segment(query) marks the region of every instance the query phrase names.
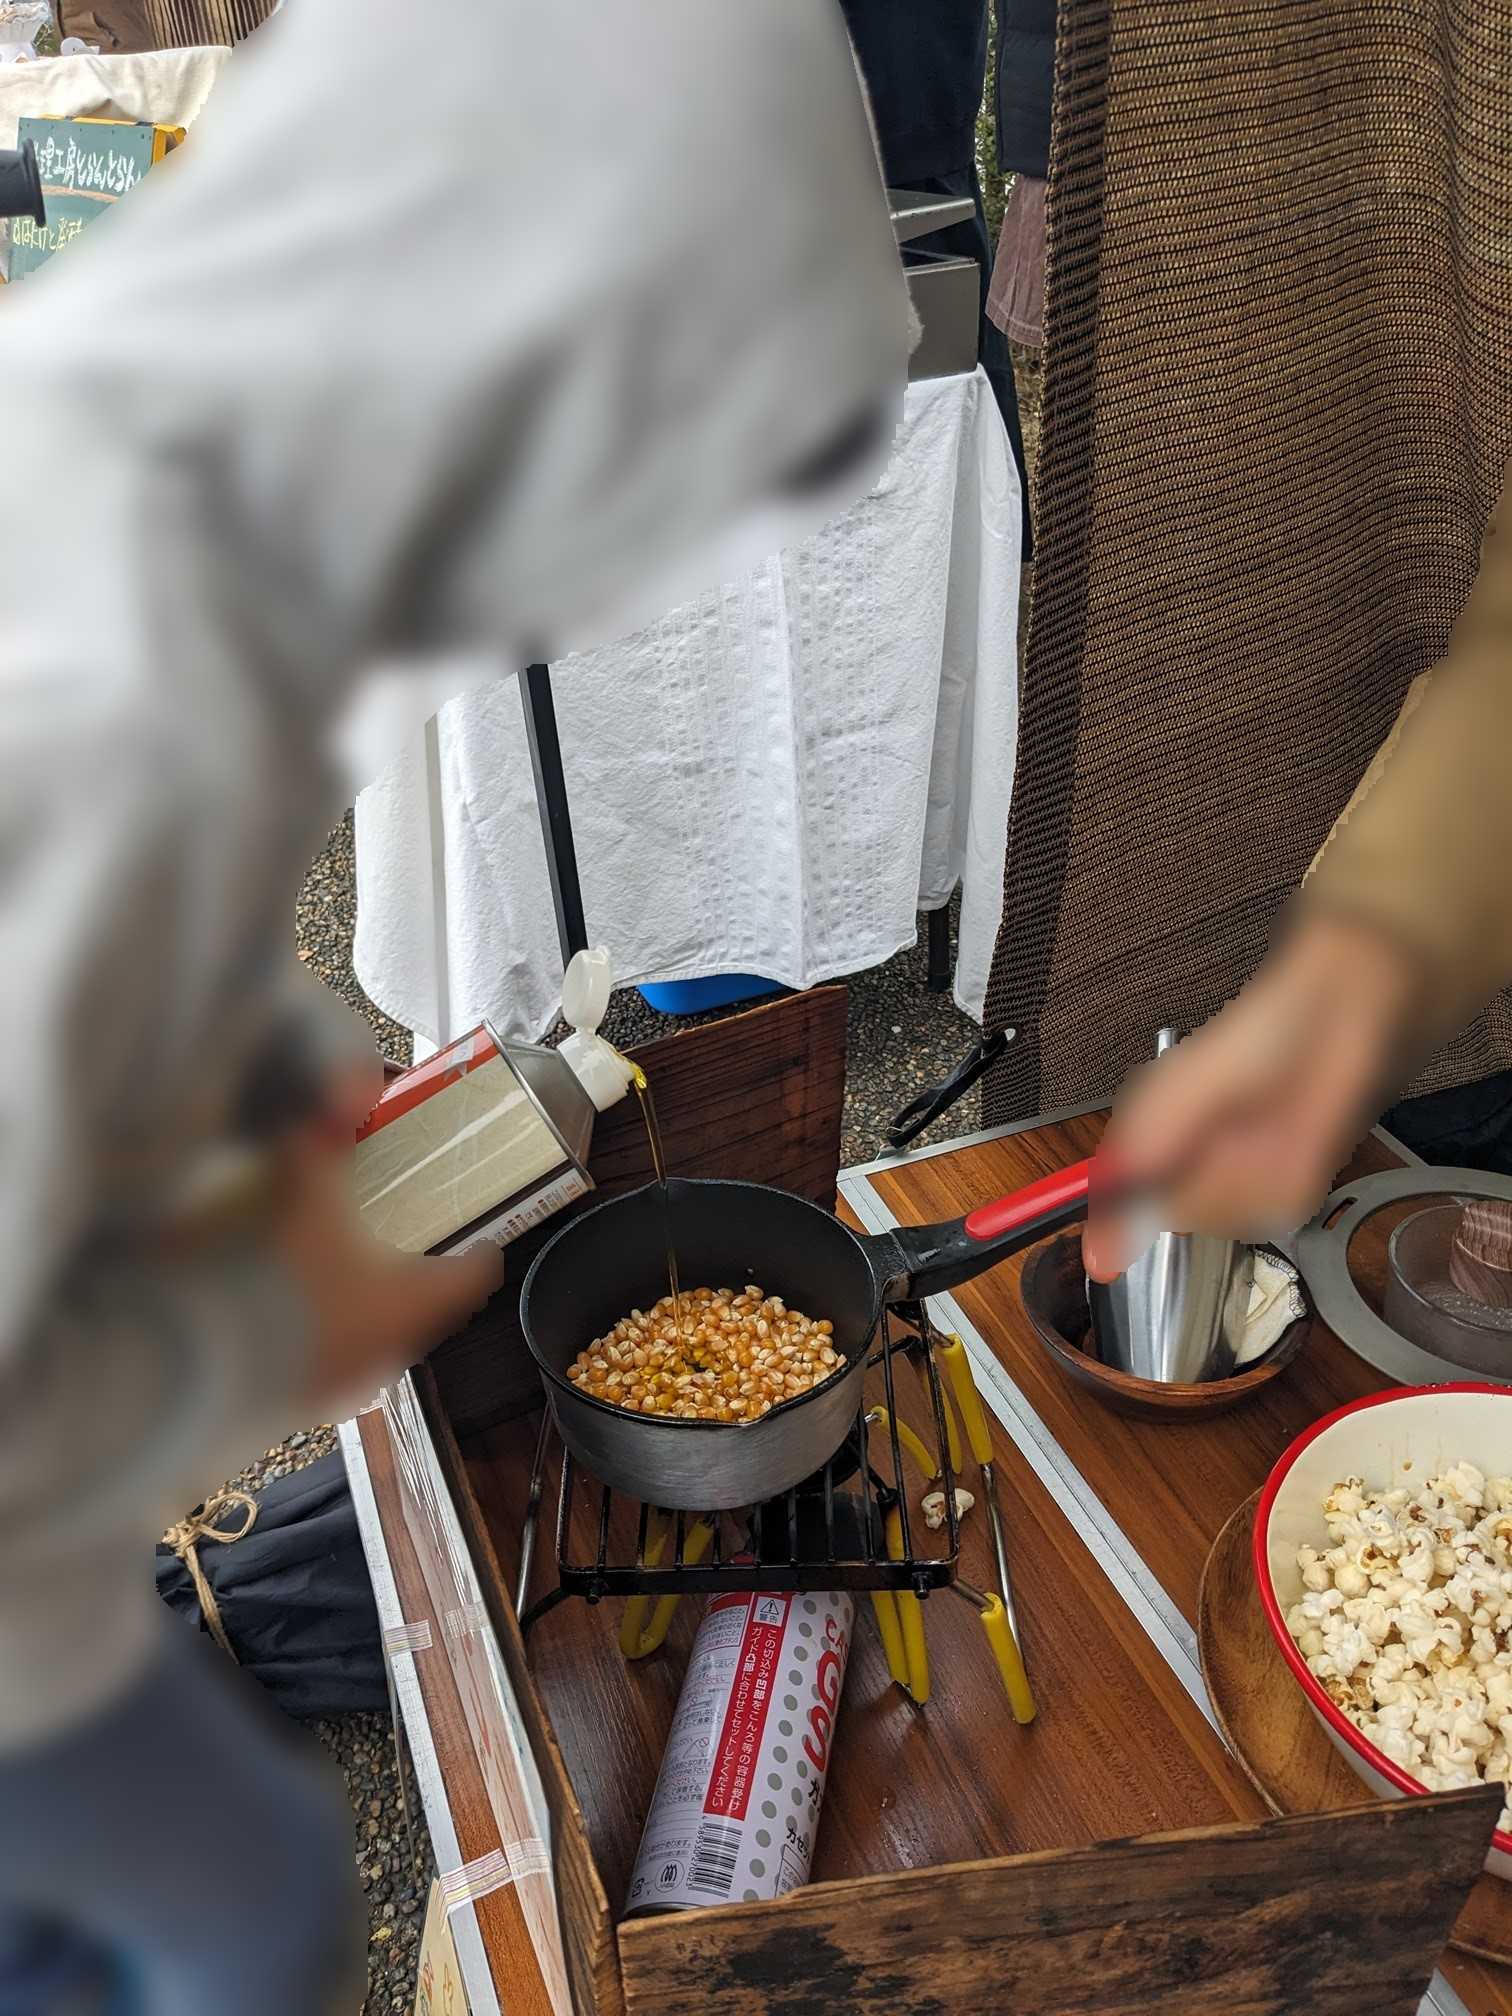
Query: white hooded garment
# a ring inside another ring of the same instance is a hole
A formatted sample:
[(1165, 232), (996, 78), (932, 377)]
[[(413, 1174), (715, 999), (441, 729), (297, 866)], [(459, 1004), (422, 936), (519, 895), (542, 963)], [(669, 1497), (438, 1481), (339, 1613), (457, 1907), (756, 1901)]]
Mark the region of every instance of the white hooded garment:
[(485, 645), (510, 665), (605, 639), (818, 523), (879, 473), (904, 377), (909, 313), (847, 43), (830, 0), (638, 0), (635, 6), (456, 0), (442, 46), (418, 46), (397, 0), (320, 0), (287, 9), (230, 59), (188, 143), (43, 271), (0, 294), (0, 377), (7, 389), (0, 564), (0, 1055), (0, 1747), (67, 1724), (128, 1680), (149, 1639), (151, 1543), (164, 1521), (295, 1421), (306, 1340), (292, 1286), (257, 1248), (167, 1269), (152, 1258), (149, 1228), (186, 1160), (223, 1129), (227, 1107), (287, 988), (293, 893), (346, 791), (326, 752), (367, 663)]

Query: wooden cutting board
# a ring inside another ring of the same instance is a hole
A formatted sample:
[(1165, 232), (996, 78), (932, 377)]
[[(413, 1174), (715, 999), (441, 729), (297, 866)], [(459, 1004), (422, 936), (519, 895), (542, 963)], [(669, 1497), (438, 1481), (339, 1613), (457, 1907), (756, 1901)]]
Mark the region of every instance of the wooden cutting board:
[[(1224, 1526), (1207, 1559), (1199, 1595), (1198, 1639), (1203, 1673), (1212, 1705), (1230, 1749), (1274, 1814), (1297, 1814), (1357, 1807), (1373, 1796), (1324, 1733), (1270, 1634), (1255, 1587), (1250, 1543), (1258, 1491), (1239, 1507)], [(1503, 1964), (1512, 1964), (1512, 1884), (1487, 1873), (1480, 1878), (1449, 1939), (1457, 1950)]]

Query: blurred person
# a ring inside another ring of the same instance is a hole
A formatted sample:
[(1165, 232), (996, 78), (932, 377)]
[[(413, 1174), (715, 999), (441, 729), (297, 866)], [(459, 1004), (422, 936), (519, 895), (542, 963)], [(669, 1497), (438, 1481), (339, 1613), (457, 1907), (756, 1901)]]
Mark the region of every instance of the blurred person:
[(1056, 29), (1056, 0), (996, 0), (997, 29), (995, 95), (997, 166), (1002, 173), (1013, 175), (993, 263), (987, 312), (994, 324), (1010, 341), (1035, 350), (1044, 342), (1044, 280), (1046, 245), (1046, 211)]
[(1013, 366), (1002, 331), (987, 313), (992, 250), (976, 161), (976, 129), (983, 96), (988, 49), (987, 0), (842, 0), (847, 23), (869, 93), (884, 171), (889, 187), (972, 200), (973, 216), (910, 242), (910, 250), (974, 260), (980, 275), (979, 359), (993, 390), (1019, 474), (1023, 516), (1023, 559), (1033, 557), (1029, 490)]
[[(1485, 538), (1479, 575), (1441, 661), (1412, 684), (1395, 724), (1310, 868), (1267, 957), (1239, 995), (1195, 1035), (1131, 1076), (1115, 1107), (1106, 1142), (1110, 1173), (1158, 1193), (1160, 1219), (1172, 1229), (1265, 1239), (1289, 1232), (1312, 1216), (1347, 1157), (1393, 1095), (1512, 978), (1512, 533), (1505, 485)], [(1135, 1234), (1121, 1212), (1095, 1210), (1083, 1240), (1089, 1273), (1108, 1281), (1128, 1262)]]
[[(772, 0), (753, 10), (680, 0), (591, 9), (463, 0), (422, 45), (398, 0), (320, 0), (286, 10), (233, 56), (190, 142), (42, 273), (1, 300), (8, 506), (0, 553), (0, 943), (4, 956), (0, 1257), (0, 2011), (5, 2016), (292, 2016), (358, 2009), (364, 1934), (344, 1802), (246, 1696), (256, 1690), (163, 1613), (150, 1577), (152, 1543), (170, 1518), (291, 1426), (366, 1398), (499, 1285), (497, 1253), (428, 1261), (381, 1250), (358, 1224), (349, 1188), (352, 1129), (376, 1093), (376, 1065), (351, 1016), (290, 986), (293, 900), (304, 868), (350, 795), (331, 752), (365, 666), (484, 645), (508, 668), (619, 632), (848, 505), (881, 471), (901, 397), (912, 324), (850, 52), (834, 5)], [(188, 1204), (208, 1156), (256, 1122), (275, 1181), (262, 1217), (214, 1227)]]

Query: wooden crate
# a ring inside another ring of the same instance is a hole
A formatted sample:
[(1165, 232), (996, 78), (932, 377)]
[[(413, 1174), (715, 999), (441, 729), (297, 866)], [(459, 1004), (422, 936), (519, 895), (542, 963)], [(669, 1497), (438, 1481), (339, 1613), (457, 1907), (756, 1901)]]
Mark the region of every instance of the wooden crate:
[[(522, 1641), (507, 1586), (514, 1571), (495, 1546), (503, 1504), (486, 1511), (473, 1484), (522, 1497), (530, 1436), (520, 1421), (497, 1430), (468, 1457), (451, 1437), (428, 1387), (438, 1457), (481, 1579), (483, 1599), (548, 1804), (563, 1962), (571, 1998), (543, 1987), (548, 2007), (604, 2016), (756, 2016), (768, 2011), (944, 2016), (946, 2012), (1247, 2012), (1247, 2016), (1411, 2016), (1480, 1867), (1501, 1802), (1494, 1788), (1294, 1820), (1243, 1820), (1101, 1842), (1096, 1831), (1149, 1802), (1162, 1814), (1259, 1810), (1198, 1714), (1111, 1651), (1121, 1636), (1117, 1616), (1089, 1605), (1083, 1701), (1061, 1696), (1078, 1682), (1041, 1638), (1029, 1640), (1042, 1726), (1017, 1732), (970, 1628), (936, 1632), (935, 1608), (970, 1626), (965, 1607), (931, 1599), (931, 1655), (954, 1668), (922, 1716), (888, 1691), (879, 1655), (861, 1634), (847, 1681), (813, 1884), (777, 1902), (615, 1922), (694, 1628), (696, 1605), (688, 1601), (665, 1651), (639, 1674), (628, 1673), (615, 1645), (616, 1606), (563, 1605)], [(527, 1951), (549, 1984), (556, 1949), (531, 1944), (517, 1886), (488, 1901), (504, 1914), (511, 2012), (532, 2006), (519, 1970)], [(952, 1835), (966, 1848), (1021, 1833), (1068, 1842), (1057, 1850), (934, 1861)], [(1026, 1614), (1037, 1583), (1020, 1582)], [(500, 1837), (519, 1826), (512, 1804)]]
[[(811, 1885), (783, 1900), (618, 1924), (629, 1872), (676, 1700), (698, 1606), (686, 1600), (660, 1653), (630, 1668), (617, 1651), (618, 1605), (565, 1602), (521, 1638), (512, 1597), (537, 1414), (498, 1415), (437, 1365), (415, 1375), (416, 1403), (363, 1417), (361, 1438), (416, 1612), (436, 1621), (431, 1648), (413, 1657), (429, 1714), (448, 1734), (447, 1791), (463, 1860), (548, 1839), (553, 1879), (526, 1877), (476, 1907), (502, 2007), (601, 2016), (819, 2010), (902, 2016), (1071, 2011), (1406, 2016), (1417, 2004), (1483, 1856), (1499, 1801), (1491, 1790), (1272, 1822), (1110, 1569), (999, 1421), (991, 1423), (1025, 1650), (1041, 1713), (1029, 1730), (1012, 1724), (971, 1607), (940, 1592), (925, 1607), (935, 1687), (922, 1713), (892, 1689), (862, 1601)], [(764, 1094), (764, 1120), (717, 1173), (759, 1175), (771, 1141), (782, 1140), (810, 1195), (836, 1171), (819, 1169), (813, 1110), (835, 1155), (836, 1088), (796, 1055), (803, 1031), (834, 1042), (833, 1008), (810, 996), (675, 1038), (649, 1061), (661, 1089), (677, 1056), (721, 1112), (673, 1153), (694, 1174), (725, 1158), (753, 1094), (734, 1089), (755, 1023), (789, 1095)], [(1297, 1409), (1316, 1411), (1315, 1369), (1278, 1379), (1280, 1416), (1224, 1423), (1209, 1455), (1189, 1440), (1167, 1458), (1123, 1446), (1098, 1486), (1120, 1505), (1141, 1501), (1140, 1465), (1185, 1520), (1200, 1570), (1208, 1502), (1247, 1476)], [(915, 1170), (915, 1188), (892, 1198), (897, 1217), (951, 1216), (960, 1196), (935, 1209), (941, 1184), (998, 1186), (1086, 1151), (1098, 1129), (1090, 1119), (1024, 1136), (960, 1178), (951, 1159)], [(1005, 1267), (974, 1290), (973, 1317), (1027, 1381), (1034, 1345)], [(962, 1531), (962, 1574), (980, 1587), (992, 1578), (979, 1514)], [(553, 1502), (549, 1481), (536, 1588), (550, 1571)], [(1478, 1974), (1475, 2016), (1512, 2009)], [(1108, 1417), (1094, 1411), (1074, 1423), (1096, 1445)]]

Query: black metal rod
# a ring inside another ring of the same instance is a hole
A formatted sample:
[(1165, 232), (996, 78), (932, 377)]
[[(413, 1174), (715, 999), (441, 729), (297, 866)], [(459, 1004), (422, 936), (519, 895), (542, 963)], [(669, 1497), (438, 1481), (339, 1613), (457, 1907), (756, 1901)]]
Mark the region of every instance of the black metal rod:
[(931, 992), (942, 993), (950, 991), (952, 979), (950, 948), (950, 915), (948, 905), (927, 912), (928, 976), (928, 987)]
[(911, 1561), (914, 1555), (909, 1509), (909, 1494), (899, 1433), (898, 1402), (893, 1368), (894, 1346), (884, 1309), (883, 1324), (884, 1355), (883, 1368), (890, 1450), (894, 1481), (897, 1491), (903, 1557)]
[(522, 1637), (528, 1633), (535, 1623), (565, 1600), (573, 1592), (560, 1585), (545, 1592), (519, 1619)]
[(549, 670), (545, 664), (531, 664), (520, 674), (522, 701), (564, 970), (576, 952), (587, 949), (588, 939)]
[[(868, 1480), (875, 1484), (875, 1475), (869, 1460), (867, 1430), (867, 1399), (863, 1391), (856, 1427), (865, 1527), (865, 1549), (870, 1560), (879, 1561), (886, 1560), (885, 1525), (881, 1536), (877, 1532), (873, 1490), (868, 1488)], [(884, 1309), (883, 1322), (885, 1327), (887, 1313)]]
[(544, 1465), (551, 1420), (549, 1412), (543, 1410), (533, 1461), (527, 1506), (522, 1533), (520, 1562), (515, 1601), (516, 1616), (522, 1615), (525, 1609), (543, 1492)]
[(599, 1576), (603, 1575), (607, 1561), (609, 1528), (612, 1500), (610, 1486), (602, 1486), (596, 1567)]

